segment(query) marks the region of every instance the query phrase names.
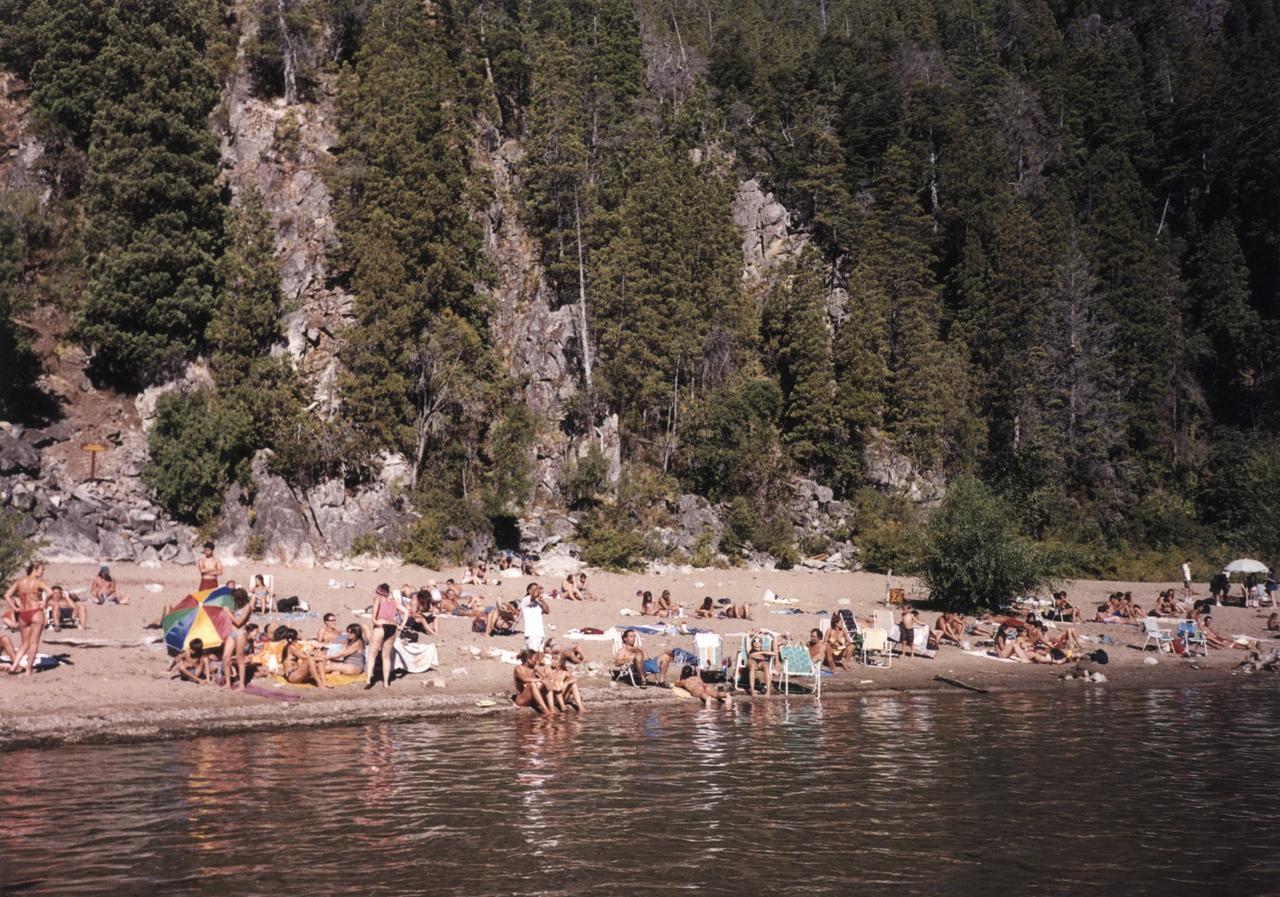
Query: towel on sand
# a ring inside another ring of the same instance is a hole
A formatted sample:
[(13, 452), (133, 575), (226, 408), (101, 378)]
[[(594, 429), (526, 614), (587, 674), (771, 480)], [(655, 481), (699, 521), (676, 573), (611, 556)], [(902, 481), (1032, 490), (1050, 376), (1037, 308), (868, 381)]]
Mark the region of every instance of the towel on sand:
[(969, 655), (986, 659), (998, 662), (1013, 663), (1019, 662), (1012, 658), (1000, 658), (989, 652), (977, 650), (970, 650), (963, 652)]

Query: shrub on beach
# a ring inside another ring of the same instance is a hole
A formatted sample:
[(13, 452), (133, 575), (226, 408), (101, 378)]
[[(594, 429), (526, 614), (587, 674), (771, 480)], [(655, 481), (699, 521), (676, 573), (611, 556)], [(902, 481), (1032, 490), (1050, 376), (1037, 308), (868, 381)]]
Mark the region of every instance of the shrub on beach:
[(948, 609), (966, 612), (1004, 607), (1015, 597), (1035, 590), (1049, 579), (1049, 572), (1036, 548), (1019, 533), (1015, 523), (1017, 516), (1007, 504), (977, 479), (965, 477), (952, 482), (945, 499), (930, 519), (927, 528), (921, 573), (934, 602)]
[(0, 584), (7, 584), (10, 578), (24, 566), (33, 554), (34, 547), (29, 540), (22, 536), (19, 527), (21, 515), (15, 511), (5, 510), (0, 512)]

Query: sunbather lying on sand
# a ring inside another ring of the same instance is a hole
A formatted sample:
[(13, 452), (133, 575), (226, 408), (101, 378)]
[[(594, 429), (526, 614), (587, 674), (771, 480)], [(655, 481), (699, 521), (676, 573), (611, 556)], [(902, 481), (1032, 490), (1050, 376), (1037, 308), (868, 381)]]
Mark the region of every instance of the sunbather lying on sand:
[(1217, 649), (1227, 649), (1232, 648), (1248, 650), (1251, 645), (1247, 642), (1241, 642), (1218, 633), (1212, 624), (1213, 619), (1212, 615), (1206, 615), (1200, 625), (1206, 637), (1206, 642), (1209, 647)]
[(677, 685), (695, 698), (701, 700), (706, 708), (710, 708), (714, 702), (725, 706), (729, 701), (729, 695), (724, 689), (712, 687), (704, 683), (692, 665), (686, 665), (682, 667)]

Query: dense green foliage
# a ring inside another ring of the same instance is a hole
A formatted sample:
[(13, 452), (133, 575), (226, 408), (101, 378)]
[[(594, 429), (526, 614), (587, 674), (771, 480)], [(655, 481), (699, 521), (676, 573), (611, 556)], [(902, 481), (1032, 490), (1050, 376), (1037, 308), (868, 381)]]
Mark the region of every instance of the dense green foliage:
[(946, 609), (970, 613), (981, 610), (995, 610), (1008, 606), (1015, 597), (1032, 593), (1047, 581), (1047, 572), (1034, 547), (1022, 538), (1017, 530), (1017, 519), (1009, 505), (975, 478), (963, 477), (953, 481), (945, 499), (929, 520), (921, 567), (923, 578), (930, 591), (931, 600)]
[(235, 478), (247, 482), (248, 475), (244, 465), (254, 446), (253, 419), (239, 406), (222, 402), (209, 389), (187, 393), (168, 393), (156, 405), (156, 419), (148, 435), (150, 459), (142, 475), (156, 496), (156, 500), (178, 519), (195, 524), (205, 524), (215, 519), (221, 509), (225, 490)]
[(11, 509), (2, 509), (0, 513), (0, 584), (7, 588), (11, 578), (22, 570), (23, 566), (29, 561), (34, 552), (34, 547), (30, 541), (21, 535), (20, 525), (22, 520), (22, 514)]
[(215, 180), (218, 168), (217, 141), (206, 121), (218, 98), (216, 78), (203, 56), (206, 39), (203, 4), (197, 0), (134, 0), (114, 4), (106, 19), (109, 36), (99, 59), (102, 87), (93, 118), (84, 203), (91, 220), (87, 231), (93, 256), (90, 285), (77, 320), (77, 333), (93, 354), (93, 372), (107, 382), (135, 388), (162, 379), (199, 348), (217, 296), (216, 267), (222, 244), (222, 206)]
[[(187, 404), (251, 423), (249, 443), (213, 448), (175, 404), (167, 433), (186, 433), (217, 456), (216, 473), (184, 475), (201, 491), (229, 481), (255, 447), (274, 448), (280, 468), (304, 475), (367, 468), (380, 450), (400, 451), (413, 463), (417, 507), (429, 512), (413, 539), (424, 558), (456, 543), (436, 508), (482, 530), (533, 493), (531, 443), (551, 436), (525, 405), (491, 341), (482, 209), (494, 216), (475, 151), (515, 137), (516, 204), (556, 304), (573, 310), (574, 344), (565, 348), (582, 384), (563, 437), (579, 442), (613, 413), (621, 424), (623, 468), (728, 505), (727, 548), (793, 549), (781, 510), (793, 475), (814, 477), (858, 510), (847, 527), (872, 567), (906, 563), (921, 549), (920, 520), (869, 500), (865, 449), (887, 447), (928, 473), (989, 488), (1019, 535), (1051, 545), (1063, 564), (1103, 571), (1125, 551), (1213, 553), (1222, 543), (1273, 554), (1280, 425), (1280, 115), (1280, 11), (1273, 0), (1206, 5), (1020, 0), (995, 5), (922, 0), (541, 0), (293, 0), (247, 3), (246, 64), (258, 94), (302, 103), (337, 81), (337, 164), (327, 172), (342, 245), (332, 273), (355, 297), (337, 420), (307, 416), (303, 385), (276, 351), (283, 303), (273, 279), (269, 226), (248, 196), (229, 217), (217, 182), (216, 100), (236, 24), (219, 0), (0, 0), (0, 62), (30, 81), (33, 118), (46, 144), (59, 233), (38, 233), (29, 214), (0, 206), (0, 403), (16, 404), (14, 384), (33, 379), (21, 317), (33, 302), (75, 291), (47, 285), (53, 268), (80, 268), (75, 330), (101, 380), (131, 390), (161, 379), (196, 353), (208, 352), (217, 389)], [(754, 176), (784, 203), (805, 243), (758, 283), (742, 279), (742, 237), (730, 213), (736, 183)], [(614, 536), (646, 522), (591, 459), (568, 470), (559, 497), (587, 510), (582, 539), (623, 567), (642, 547)]]

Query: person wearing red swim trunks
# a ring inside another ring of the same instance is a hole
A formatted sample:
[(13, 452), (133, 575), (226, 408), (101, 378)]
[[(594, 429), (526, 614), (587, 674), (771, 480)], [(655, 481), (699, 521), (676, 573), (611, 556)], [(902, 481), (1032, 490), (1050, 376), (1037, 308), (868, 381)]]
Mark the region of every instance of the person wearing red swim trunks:
[(197, 560), (197, 567), (200, 577), (198, 591), (204, 591), (217, 588), (223, 573), (222, 563), (214, 555), (214, 543), (206, 542), (203, 546), (203, 556)]
[(12, 656), (7, 672), (14, 675), (20, 672), (22, 657), (27, 657), (26, 672), (29, 677), (32, 673), (38, 654), (39, 644), (45, 623), (46, 597), (51, 590), (43, 580), (46, 565), (38, 560), (27, 564), (26, 575), (13, 582), (5, 595), (5, 602), (16, 614), (19, 626), (20, 646)]

